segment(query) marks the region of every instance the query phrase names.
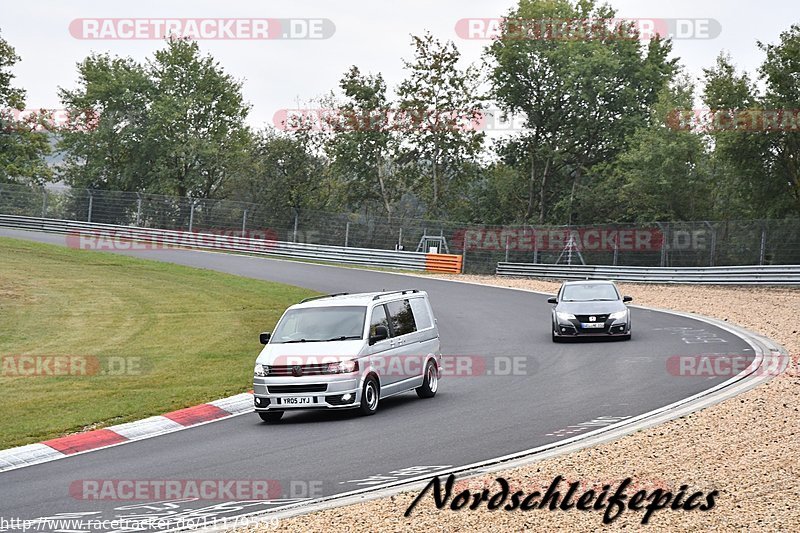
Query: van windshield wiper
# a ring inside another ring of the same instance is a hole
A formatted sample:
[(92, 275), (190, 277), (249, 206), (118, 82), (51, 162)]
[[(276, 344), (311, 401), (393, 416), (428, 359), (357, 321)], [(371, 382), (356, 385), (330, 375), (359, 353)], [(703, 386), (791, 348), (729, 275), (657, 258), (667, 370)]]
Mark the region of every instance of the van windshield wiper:
[(356, 335), (352, 336), (339, 336), (328, 339), (326, 340), (329, 341), (338, 341), (349, 340), (360, 339), (363, 337), (359, 336), (354, 336)]
[(284, 344), (289, 343), (296, 343), (315, 342), (324, 342), (324, 340), (322, 339), (309, 339), (311, 340), (303, 339), (297, 339), (295, 340), (291, 340), (283, 342)]

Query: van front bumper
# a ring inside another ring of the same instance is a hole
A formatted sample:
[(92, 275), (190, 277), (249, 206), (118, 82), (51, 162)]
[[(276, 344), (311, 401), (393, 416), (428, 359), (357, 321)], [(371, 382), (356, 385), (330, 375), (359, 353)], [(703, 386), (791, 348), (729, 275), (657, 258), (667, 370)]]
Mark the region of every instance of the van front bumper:
[(359, 407), (361, 399), (361, 377), (355, 373), (345, 377), (341, 375), (321, 376), (317, 375), (300, 378), (272, 377), (254, 377), (254, 407), (256, 412), (263, 412), (274, 410), (331, 409), (345, 409)]

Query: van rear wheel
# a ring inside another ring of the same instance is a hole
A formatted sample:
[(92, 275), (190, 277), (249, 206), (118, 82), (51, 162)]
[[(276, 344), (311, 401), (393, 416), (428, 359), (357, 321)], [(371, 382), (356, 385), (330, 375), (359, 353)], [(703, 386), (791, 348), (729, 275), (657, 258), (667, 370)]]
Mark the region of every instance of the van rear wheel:
[(423, 382), (421, 386), (415, 389), (415, 390), (419, 398), (430, 398), (434, 397), (438, 389), (438, 369), (433, 361), (429, 361), (426, 366)]
[(284, 411), (268, 411), (264, 412), (260, 412), (258, 413), (260, 417), (264, 422), (271, 423), (275, 423), (281, 420), (284, 413)]
[(372, 415), (377, 411), (379, 399), (379, 388), (376, 379), (371, 376), (366, 379), (362, 390), (361, 401), (359, 409), (359, 413), (363, 415)]

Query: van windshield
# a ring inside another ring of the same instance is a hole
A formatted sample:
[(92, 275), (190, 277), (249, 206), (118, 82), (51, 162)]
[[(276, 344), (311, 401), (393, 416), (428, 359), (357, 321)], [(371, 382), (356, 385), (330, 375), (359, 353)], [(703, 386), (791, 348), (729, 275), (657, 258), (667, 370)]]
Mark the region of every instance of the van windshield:
[(283, 317), (277, 326), (271, 338), (271, 343), (316, 342), (362, 339), (365, 321), (366, 311), (366, 306), (333, 306), (329, 307), (314, 307), (289, 310)]

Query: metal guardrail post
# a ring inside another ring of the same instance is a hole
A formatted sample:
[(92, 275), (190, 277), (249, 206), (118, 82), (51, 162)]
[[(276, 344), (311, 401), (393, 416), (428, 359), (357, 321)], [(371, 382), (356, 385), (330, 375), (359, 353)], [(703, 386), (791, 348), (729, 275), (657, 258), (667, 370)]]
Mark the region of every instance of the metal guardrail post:
[(91, 223), (92, 219), (93, 199), (93, 195), (91, 190), (90, 189), (86, 189), (87, 193), (89, 197), (88, 203), (88, 207), (87, 222)]

